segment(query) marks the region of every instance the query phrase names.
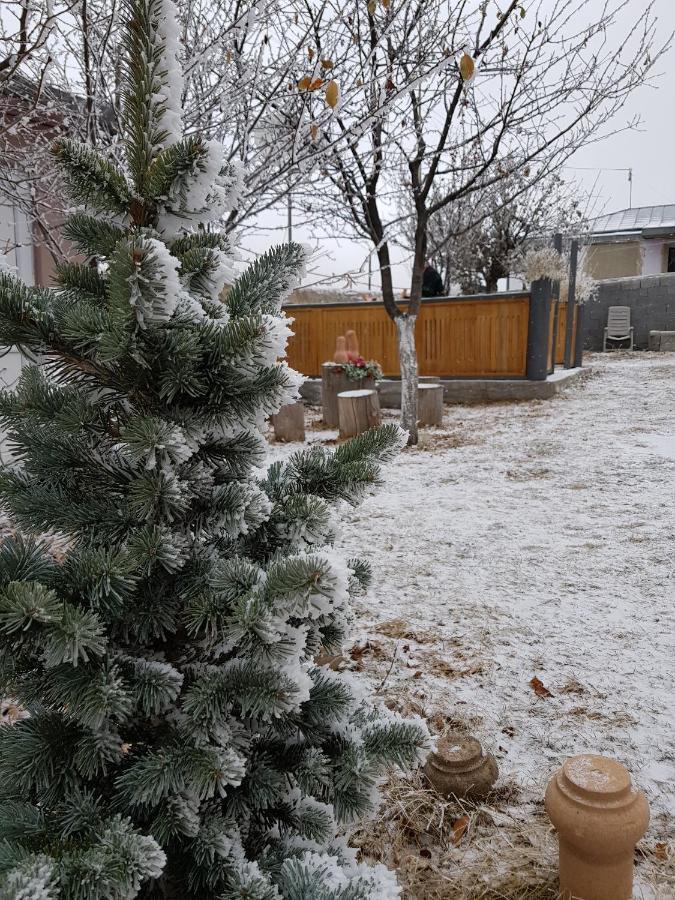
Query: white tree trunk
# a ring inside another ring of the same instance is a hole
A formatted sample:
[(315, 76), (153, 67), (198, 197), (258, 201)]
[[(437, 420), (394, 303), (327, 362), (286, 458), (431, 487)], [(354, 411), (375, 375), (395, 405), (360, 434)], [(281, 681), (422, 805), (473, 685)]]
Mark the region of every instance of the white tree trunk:
[(399, 356), (401, 375), (401, 423), (403, 428), (409, 432), (409, 445), (415, 445), (418, 441), (417, 419), (418, 391), (418, 369), (415, 339), (415, 328), (417, 315), (411, 316), (398, 316), (395, 321), (398, 334)]

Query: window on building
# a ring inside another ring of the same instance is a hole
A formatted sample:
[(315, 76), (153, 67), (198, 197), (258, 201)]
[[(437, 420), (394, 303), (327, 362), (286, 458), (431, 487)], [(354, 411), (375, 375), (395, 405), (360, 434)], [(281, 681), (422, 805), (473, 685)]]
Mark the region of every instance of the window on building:
[(668, 250), (667, 273), (675, 273), (675, 247), (669, 247)]

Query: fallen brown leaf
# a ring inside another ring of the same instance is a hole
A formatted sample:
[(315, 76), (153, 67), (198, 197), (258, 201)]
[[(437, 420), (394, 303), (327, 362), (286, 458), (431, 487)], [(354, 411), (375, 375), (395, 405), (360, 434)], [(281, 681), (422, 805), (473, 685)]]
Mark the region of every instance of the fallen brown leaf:
[(452, 832), (451, 839), (454, 844), (457, 845), (465, 834), (468, 828), (469, 822), (468, 816), (463, 816), (452, 822)]
[(667, 842), (656, 842), (654, 849), (654, 856), (658, 859), (664, 861), (669, 858), (669, 848)]
[(529, 683), (533, 689), (537, 696), (544, 698), (549, 698), (553, 697), (553, 695), (538, 677), (534, 676)]

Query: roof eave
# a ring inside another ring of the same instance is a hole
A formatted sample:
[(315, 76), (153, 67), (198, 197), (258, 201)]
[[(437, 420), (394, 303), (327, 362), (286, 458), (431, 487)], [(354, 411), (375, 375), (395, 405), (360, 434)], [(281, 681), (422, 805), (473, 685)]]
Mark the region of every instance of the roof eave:
[(639, 239), (642, 235), (642, 230), (633, 230), (629, 231), (597, 232), (589, 234), (589, 243), (604, 243), (609, 242), (613, 243), (628, 242)]

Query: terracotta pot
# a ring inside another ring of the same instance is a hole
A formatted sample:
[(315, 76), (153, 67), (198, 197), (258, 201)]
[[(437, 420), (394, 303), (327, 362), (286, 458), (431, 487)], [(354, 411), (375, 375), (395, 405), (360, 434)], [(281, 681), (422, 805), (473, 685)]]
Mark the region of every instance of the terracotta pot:
[(358, 341), (356, 333), (354, 330), (348, 330), (345, 335), (346, 347), (347, 352), (355, 358), (359, 357), (359, 352)]
[(545, 797), (546, 811), (558, 832), (560, 856), (560, 887), (564, 898), (582, 898), (586, 900), (629, 900), (632, 896), (634, 847), (646, 830), (649, 820), (649, 809), (645, 795), (632, 789), (630, 773), (618, 761), (595, 755), (582, 755), (567, 759), (548, 785)]
[(339, 336), (336, 340), (336, 348), (333, 359), (334, 362), (343, 364), (348, 362), (348, 354), (346, 348), (346, 341), (344, 336)]

